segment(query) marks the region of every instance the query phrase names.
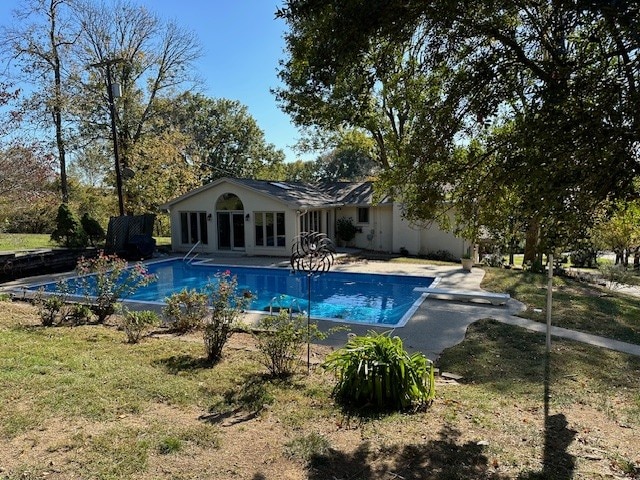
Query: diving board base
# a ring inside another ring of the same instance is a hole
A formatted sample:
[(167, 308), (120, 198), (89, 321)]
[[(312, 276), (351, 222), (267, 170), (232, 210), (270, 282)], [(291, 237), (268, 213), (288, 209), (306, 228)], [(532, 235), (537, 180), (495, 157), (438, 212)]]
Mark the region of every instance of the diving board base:
[(510, 298), (509, 294), (480, 291), (464, 290), (454, 290), (437, 288), (421, 287), (415, 287), (414, 291), (425, 293), (437, 297), (448, 297), (455, 300), (463, 300), (467, 301), (482, 300), (490, 302), (493, 305), (505, 305)]

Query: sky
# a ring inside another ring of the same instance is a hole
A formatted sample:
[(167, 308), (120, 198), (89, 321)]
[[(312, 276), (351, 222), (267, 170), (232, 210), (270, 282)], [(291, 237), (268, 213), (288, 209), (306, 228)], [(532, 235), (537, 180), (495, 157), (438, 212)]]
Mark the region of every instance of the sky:
[[(298, 154), (292, 149), (300, 135), (288, 116), (279, 109), (270, 89), (278, 86), (277, 70), (279, 60), (284, 58), (284, 42), (285, 22), (275, 19), (275, 10), (283, 3), (279, 0), (130, 0), (134, 3), (144, 5), (164, 20), (173, 20), (181, 27), (192, 30), (198, 36), (202, 46), (203, 55), (197, 62), (197, 72), (204, 82), (202, 93), (213, 98), (225, 98), (238, 101), (246, 106), (265, 134), (265, 140), (285, 152), (287, 162), (299, 158), (310, 160), (313, 156)], [(0, 0), (0, 25), (9, 25), (12, 21), (12, 11), (25, 0)]]

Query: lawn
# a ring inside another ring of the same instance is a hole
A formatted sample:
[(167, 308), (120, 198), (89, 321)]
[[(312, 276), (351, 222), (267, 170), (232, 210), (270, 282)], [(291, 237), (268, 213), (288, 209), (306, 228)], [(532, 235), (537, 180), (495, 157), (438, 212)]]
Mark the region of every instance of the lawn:
[[(220, 363), (211, 368), (204, 366), (202, 341), (198, 335), (176, 337), (161, 331), (137, 345), (126, 344), (124, 334), (111, 326), (41, 327), (34, 306), (17, 302), (0, 302), (0, 476), (6, 479), (67, 478), (117, 479), (196, 478), (239, 479), (457, 479), (630, 478), (640, 474), (637, 432), (640, 427), (640, 359), (567, 341), (555, 341), (547, 364), (543, 336), (485, 319), (471, 326), (464, 342), (442, 354), (439, 368), (462, 375), (460, 381), (438, 380), (436, 401), (426, 411), (348, 416), (330, 398), (334, 379), (317, 367), (307, 376), (302, 361), (300, 373), (285, 381), (267, 378), (252, 338), (248, 334), (234, 335)], [(494, 282), (513, 283), (512, 292), (518, 292), (526, 278), (492, 273)], [(327, 347), (315, 347), (312, 352), (317, 364), (323, 357)]]
[[(0, 251), (11, 251), (28, 250), (42, 248), (54, 248), (59, 246), (50, 240), (50, 234), (20, 234), (0, 233)], [(154, 237), (156, 240), (157, 246), (171, 246), (171, 237)]]

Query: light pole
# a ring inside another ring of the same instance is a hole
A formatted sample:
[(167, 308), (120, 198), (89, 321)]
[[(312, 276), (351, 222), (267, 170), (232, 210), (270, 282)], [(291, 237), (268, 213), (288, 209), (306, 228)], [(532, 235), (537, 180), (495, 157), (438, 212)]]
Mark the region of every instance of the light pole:
[(122, 185), (122, 176), (119, 155), (118, 140), (117, 135), (114, 96), (111, 74), (111, 66), (124, 61), (123, 59), (111, 59), (89, 65), (92, 67), (104, 67), (106, 74), (109, 108), (110, 112), (111, 128), (112, 137), (115, 162), (116, 186), (118, 198), (119, 212), (119, 216), (125, 216)]

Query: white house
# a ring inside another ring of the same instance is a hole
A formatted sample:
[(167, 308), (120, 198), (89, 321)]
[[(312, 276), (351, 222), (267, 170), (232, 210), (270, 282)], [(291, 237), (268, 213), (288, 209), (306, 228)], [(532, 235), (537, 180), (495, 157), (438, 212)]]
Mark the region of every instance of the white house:
[(373, 205), (373, 186), (371, 182), (338, 182), (322, 185), (313, 185), (300, 182), (284, 182), (229, 178), (222, 178), (171, 200), (160, 208), (170, 211), (172, 246), (174, 251), (187, 252), (197, 244), (194, 251), (210, 253), (236, 251), (252, 255), (289, 256), (294, 238), (304, 231), (322, 232), (335, 241), (336, 221), (342, 217), (350, 217), (359, 231), (351, 244), (357, 248), (383, 252), (399, 252), (404, 249), (411, 254), (423, 254), (444, 250), (460, 257), (469, 246), (468, 242), (434, 226), (426, 229), (415, 228), (402, 218), (400, 204), (387, 199)]

